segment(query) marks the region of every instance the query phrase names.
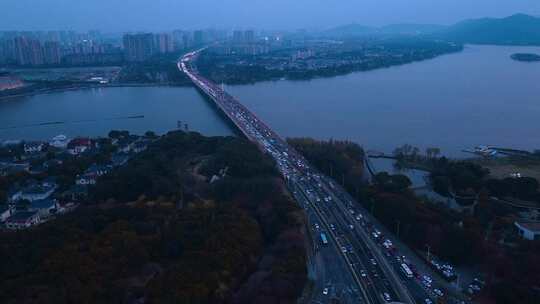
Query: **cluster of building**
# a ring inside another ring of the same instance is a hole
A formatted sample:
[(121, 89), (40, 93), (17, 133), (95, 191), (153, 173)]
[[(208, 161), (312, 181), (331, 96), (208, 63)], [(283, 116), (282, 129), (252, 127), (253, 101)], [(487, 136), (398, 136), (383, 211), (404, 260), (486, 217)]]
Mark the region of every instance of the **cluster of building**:
[(128, 33), (123, 36), (123, 47), (126, 61), (138, 62), (147, 60), (156, 54), (164, 54), (201, 45), (207, 42), (223, 38), (226, 32), (210, 30), (202, 31), (204, 30), (188, 31), (176, 30), (172, 32), (156, 33)]
[(78, 33), (71, 31), (54, 31), (20, 32), (15, 31), (0, 33), (0, 64), (10, 64), (22, 66), (39, 66), (48, 65), (53, 66), (62, 64), (67, 65), (105, 64), (118, 62), (122, 62), (123, 58), (122, 50), (118, 44), (113, 41), (109, 41), (97, 31), (91, 31), (87, 33)]
[[(20, 174), (24, 175), (24, 179), (11, 186), (7, 193), (7, 201), (0, 204), (0, 222), (5, 228), (14, 230), (23, 229), (48, 221), (61, 214), (71, 211), (88, 198), (88, 187), (97, 184), (98, 178), (109, 173), (115, 168), (125, 165), (132, 156), (147, 149), (151, 139), (134, 135), (129, 135), (119, 138), (94, 139), (80, 137), (69, 140), (65, 135), (59, 135), (47, 142), (37, 141), (24, 142), (20, 141), (10, 141), (2, 143), (2, 149), (21, 151), (12, 157), (0, 159), (0, 175)], [(57, 182), (58, 178), (53, 173), (68, 160), (79, 157), (95, 155), (102, 152), (104, 141), (114, 146), (116, 151), (112, 153), (108, 162), (101, 164), (94, 163), (78, 174), (71, 185)]]
[(266, 54), (275, 49), (283, 47), (286, 43), (291, 41), (281, 39), (281, 35), (258, 35), (252, 30), (240, 31), (242, 30), (234, 30), (230, 36), (221, 43), (210, 48), (210, 52), (219, 55), (261, 55)]

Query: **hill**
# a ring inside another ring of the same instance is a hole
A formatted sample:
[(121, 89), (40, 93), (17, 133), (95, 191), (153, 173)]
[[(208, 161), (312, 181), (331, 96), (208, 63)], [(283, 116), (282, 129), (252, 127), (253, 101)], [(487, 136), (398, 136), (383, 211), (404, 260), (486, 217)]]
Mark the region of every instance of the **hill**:
[(19, 303), (105, 303), (294, 303), (301, 293), (306, 280), (306, 260), (302, 230), (304, 220), (301, 210), (290, 197), (272, 159), (259, 151), (255, 145), (243, 139), (230, 137), (205, 137), (199, 134), (173, 131), (152, 142), (147, 150), (133, 157), (127, 164), (100, 178), (95, 186), (89, 188), (90, 199), (72, 213), (27, 230), (13, 232), (0, 229), (0, 303), (10, 304)]
[(507, 17), (498, 19), (492, 18), (473, 19), (460, 22), (438, 33), (438, 37), (462, 43), (488, 44), (507, 45), (540, 45), (540, 18), (535, 17), (523, 14), (518, 14)]
[(395, 24), (378, 27), (371, 27), (358, 24), (349, 24), (336, 27), (323, 32), (324, 35), (339, 37), (352, 37), (378, 35), (416, 35), (429, 34), (440, 31), (446, 28), (446, 26), (429, 24)]
[(524, 14), (516, 14), (511, 16), (503, 18), (489, 18), (471, 19), (462, 21), (450, 26), (427, 24), (396, 24), (379, 27), (372, 27), (355, 24), (350, 24), (336, 27), (320, 33), (325, 36), (338, 37), (356, 37), (382, 35), (419, 35), (437, 39), (442, 39), (460, 43), (507, 45), (540, 45), (540, 18)]

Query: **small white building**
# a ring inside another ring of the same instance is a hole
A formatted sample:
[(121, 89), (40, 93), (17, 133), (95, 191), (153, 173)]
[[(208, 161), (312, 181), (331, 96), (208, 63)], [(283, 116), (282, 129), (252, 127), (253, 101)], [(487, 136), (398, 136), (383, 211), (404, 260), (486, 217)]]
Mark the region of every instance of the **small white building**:
[(68, 140), (67, 136), (63, 135), (58, 135), (54, 137), (53, 137), (49, 143), (49, 145), (58, 148), (66, 148), (68, 144)]
[(94, 173), (84, 173), (86, 174), (78, 175), (76, 178), (76, 182), (75, 180), (76, 185), (84, 186), (89, 185), (95, 185), (97, 181), (98, 175)]
[(42, 218), (46, 218), (56, 213), (58, 209), (58, 204), (56, 200), (52, 199), (47, 199), (43, 200), (32, 201), (28, 210), (31, 211), (36, 211), (38, 212), (40, 217)]
[(529, 240), (540, 240), (540, 222), (536, 221), (517, 221), (513, 224), (516, 226), (518, 230), (518, 234), (523, 238)]
[(20, 196), (19, 194), (19, 199), (23, 200), (27, 200), (31, 202), (38, 200), (43, 200), (49, 198), (53, 194), (57, 187), (57, 184), (47, 184), (37, 184), (29, 186), (22, 190)]
[(17, 212), (7, 219), (6, 223), (6, 227), (9, 229), (19, 230), (20, 229), (25, 229), (40, 223), (40, 219), (38, 211), (25, 211), (23, 212)]
[(25, 153), (38, 153), (43, 151), (46, 146), (45, 143), (41, 142), (28, 142), (24, 144), (24, 149)]
[(10, 208), (7, 206), (2, 206), (4, 207), (0, 207), (0, 223), (2, 223), (4, 222), (11, 216), (12, 212), (11, 208)]

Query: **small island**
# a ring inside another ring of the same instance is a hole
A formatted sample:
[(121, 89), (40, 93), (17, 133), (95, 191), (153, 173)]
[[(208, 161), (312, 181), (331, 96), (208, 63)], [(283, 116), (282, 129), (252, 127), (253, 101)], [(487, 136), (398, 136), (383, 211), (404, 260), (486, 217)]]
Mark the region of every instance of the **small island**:
[(531, 53), (514, 53), (516, 54), (512, 54), (511, 57), (513, 60), (525, 62), (536, 62), (540, 61), (540, 55)]

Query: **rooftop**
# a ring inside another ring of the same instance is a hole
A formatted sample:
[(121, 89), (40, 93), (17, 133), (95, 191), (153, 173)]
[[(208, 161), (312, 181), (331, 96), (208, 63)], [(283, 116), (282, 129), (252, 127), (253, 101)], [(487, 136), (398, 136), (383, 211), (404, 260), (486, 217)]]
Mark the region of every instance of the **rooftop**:
[(36, 215), (37, 213), (37, 211), (24, 211), (22, 212), (18, 212), (16, 213), (10, 217), (9, 216), (8, 222), (25, 222), (30, 218)]
[(540, 222), (538, 221), (517, 221), (516, 224), (521, 227), (531, 231), (535, 233), (540, 233)]
[(55, 201), (50, 199), (46, 199), (42, 200), (38, 200), (34, 201), (31, 203), (31, 207), (35, 209), (47, 209), (55, 206)]

